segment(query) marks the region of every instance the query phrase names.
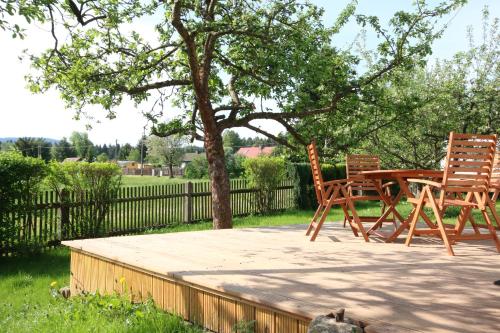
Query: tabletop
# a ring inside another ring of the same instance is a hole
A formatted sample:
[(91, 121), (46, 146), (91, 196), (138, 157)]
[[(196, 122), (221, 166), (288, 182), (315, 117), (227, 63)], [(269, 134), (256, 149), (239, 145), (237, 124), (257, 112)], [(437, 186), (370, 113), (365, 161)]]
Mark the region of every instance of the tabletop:
[(395, 169), (393, 170), (382, 170), (364, 171), (358, 174), (367, 179), (385, 179), (406, 178), (443, 178), (443, 171), (439, 170), (415, 169)]

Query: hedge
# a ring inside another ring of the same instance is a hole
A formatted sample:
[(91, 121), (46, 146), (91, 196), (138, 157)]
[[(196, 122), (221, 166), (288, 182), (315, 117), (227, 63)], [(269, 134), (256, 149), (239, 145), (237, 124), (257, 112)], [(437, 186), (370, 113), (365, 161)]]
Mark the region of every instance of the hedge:
[[(288, 174), (291, 179), (294, 179), (294, 185), (296, 204), (299, 209), (317, 209), (317, 200), (313, 185), (312, 173), (311, 168), (309, 163), (290, 163), (287, 167)], [(345, 164), (338, 164), (334, 165), (330, 164), (322, 164), (321, 168), (324, 181), (336, 179), (342, 179), (346, 178)]]

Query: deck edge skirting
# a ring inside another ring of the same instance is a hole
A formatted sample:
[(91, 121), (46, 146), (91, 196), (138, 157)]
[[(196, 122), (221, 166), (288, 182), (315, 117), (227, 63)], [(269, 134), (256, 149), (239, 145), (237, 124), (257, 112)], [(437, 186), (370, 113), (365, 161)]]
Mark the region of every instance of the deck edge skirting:
[[(71, 295), (76, 295), (84, 292), (93, 292), (98, 291), (104, 294), (115, 292), (123, 294), (127, 292), (133, 301), (140, 301), (151, 297), (159, 307), (168, 312), (175, 313), (187, 320), (200, 325), (215, 332), (233, 332), (234, 325), (241, 321), (255, 321), (255, 333), (306, 333), (311, 318), (303, 313), (295, 313), (271, 304), (248, 299), (230, 292), (215, 289), (156, 272), (91, 253), (79, 248), (70, 247), (71, 251), (70, 278)], [(119, 282), (122, 277), (126, 278), (123, 283)]]

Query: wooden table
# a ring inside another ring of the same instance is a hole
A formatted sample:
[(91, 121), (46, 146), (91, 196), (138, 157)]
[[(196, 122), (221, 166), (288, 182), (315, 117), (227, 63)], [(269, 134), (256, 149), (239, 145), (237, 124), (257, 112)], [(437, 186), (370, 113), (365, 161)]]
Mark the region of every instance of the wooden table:
[[(396, 207), (404, 195), (408, 198), (415, 198), (409, 188), (407, 179), (414, 178), (442, 179), (443, 175), (443, 171), (418, 169), (412, 170), (397, 169), (395, 170), (385, 170), (365, 171), (360, 173), (366, 180), (372, 180), (375, 186), (380, 186), (380, 180), (395, 180), (401, 188), (394, 199), (388, 198), (384, 198), (384, 202), (389, 206), (388, 210), (383, 214), (386, 216), (393, 212), (395, 217), (400, 220), (400, 224), (390, 236), (386, 238), (386, 242), (393, 242), (404, 230), (409, 228), (409, 224), (415, 212), (415, 207), (406, 219), (402, 217), (400, 213), (396, 209)], [(420, 215), (428, 226), (435, 229), (435, 225), (425, 213), (421, 210)], [(377, 229), (379, 221), (368, 231)]]

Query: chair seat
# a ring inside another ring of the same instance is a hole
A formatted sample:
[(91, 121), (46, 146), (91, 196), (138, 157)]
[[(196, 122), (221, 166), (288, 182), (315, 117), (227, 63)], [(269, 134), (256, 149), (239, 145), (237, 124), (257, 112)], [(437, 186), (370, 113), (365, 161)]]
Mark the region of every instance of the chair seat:
[(382, 200), (381, 196), (377, 195), (374, 195), (370, 196), (350, 196), (350, 199), (353, 201), (382, 201)]
[[(334, 205), (345, 204), (346, 200), (344, 199), (346, 198), (341, 197), (333, 199), (332, 205)], [(323, 206), (327, 206), (328, 205), (328, 201), (329, 200), (325, 199), (323, 201)]]
[[(451, 206), (472, 207), (478, 207), (477, 203), (472, 202), (468, 202), (464, 200), (452, 199), (445, 199), (444, 202), (443, 206)], [(418, 198), (408, 198), (407, 201), (411, 203), (416, 204), (418, 203), (420, 199)], [(424, 202), (425, 206), (428, 207), (430, 206), (430, 203), (427, 197), (426, 199), (425, 197)]]

